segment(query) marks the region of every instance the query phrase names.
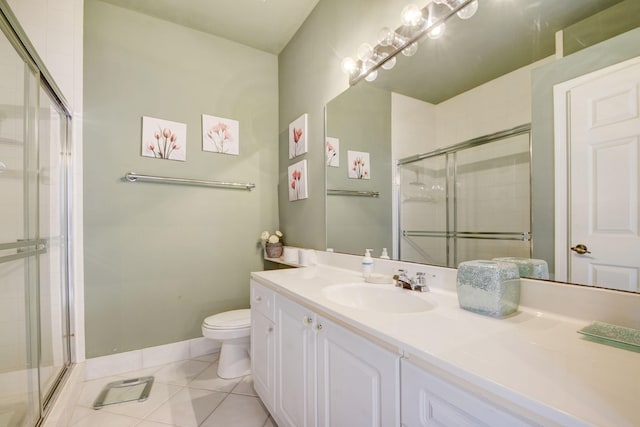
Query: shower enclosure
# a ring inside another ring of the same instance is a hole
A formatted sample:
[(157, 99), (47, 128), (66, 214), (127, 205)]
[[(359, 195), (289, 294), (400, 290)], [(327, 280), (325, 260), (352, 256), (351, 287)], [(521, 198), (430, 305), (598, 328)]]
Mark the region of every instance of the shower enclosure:
[(5, 3), (0, 2), (0, 332), (0, 427), (35, 426), (47, 411), (58, 384), (70, 365), (69, 329), (69, 284), (68, 165), (70, 116), (47, 73)]
[(460, 262), (475, 259), (489, 259), (506, 256), (531, 257), (530, 148), (530, 126), (526, 125), (471, 140), (443, 149), (402, 159), (397, 163), (400, 180), (399, 201), (399, 253), (402, 260), (452, 267), (457, 267)]

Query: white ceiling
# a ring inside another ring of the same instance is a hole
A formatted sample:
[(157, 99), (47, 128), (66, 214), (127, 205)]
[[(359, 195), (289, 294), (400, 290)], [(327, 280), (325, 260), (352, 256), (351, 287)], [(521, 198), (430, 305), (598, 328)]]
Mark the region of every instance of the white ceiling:
[(119, 6), (181, 25), (228, 39), (271, 53), (279, 54), (296, 32), (313, 9), (319, 0), (102, 0), (108, 3)]

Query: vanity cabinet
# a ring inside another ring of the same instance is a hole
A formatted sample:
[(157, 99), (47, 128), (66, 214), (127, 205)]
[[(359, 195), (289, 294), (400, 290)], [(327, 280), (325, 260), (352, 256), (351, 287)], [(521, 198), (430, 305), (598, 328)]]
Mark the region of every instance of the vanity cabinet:
[(519, 418), (492, 404), (408, 361), (404, 358), (401, 363), (401, 390), (402, 400), (401, 405), (402, 421), (402, 427), (460, 427), (503, 426), (516, 427), (538, 425)]
[(397, 426), (399, 422), (398, 386), (399, 382), (399, 355), (387, 350), (298, 304), (280, 295), (276, 295), (276, 361), (276, 397), (277, 407), (275, 417), (280, 427), (326, 427), (347, 426), (352, 427)]
[(380, 426), (399, 426), (399, 366), (400, 355), (387, 350), (319, 315), (316, 320), (315, 328), (317, 332), (316, 342), (317, 352), (318, 427), (357, 426), (367, 427)]
[(279, 295), (276, 296), (276, 410), (273, 414), (279, 427), (316, 427), (315, 355), (316, 351), (315, 332), (314, 328), (316, 317), (313, 312)]
[(275, 296), (274, 292), (257, 283), (252, 280), (250, 289), (251, 307), (251, 353), (252, 373), (255, 389), (270, 413), (275, 410), (275, 331), (274, 322), (275, 312), (274, 308)]
[(274, 317), (270, 320), (259, 307), (265, 307), (265, 294), (271, 291), (252, 281), (252, 365), (255, 389), (280, 427), (336, 427), (340, 426), (359, 427), (382, 427), (399, 426), (399, 355), (379, 346), (277, 293), (274, 297)]

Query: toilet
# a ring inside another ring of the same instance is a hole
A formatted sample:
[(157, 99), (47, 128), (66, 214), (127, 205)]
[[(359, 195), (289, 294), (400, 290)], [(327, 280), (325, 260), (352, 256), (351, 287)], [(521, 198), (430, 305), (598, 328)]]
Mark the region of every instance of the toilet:
[(220, 341), (221, 347), (218, 368), (217, 372), (219, 377), (226, 379), (234, 378), (246, 375), (250, 373), (250, 331), (251, 327), (250, 320), (250, 309), (241, 309), (224, 312), (207, 317), (203, 322), (202, 327), (202, 332), (204, 337)]

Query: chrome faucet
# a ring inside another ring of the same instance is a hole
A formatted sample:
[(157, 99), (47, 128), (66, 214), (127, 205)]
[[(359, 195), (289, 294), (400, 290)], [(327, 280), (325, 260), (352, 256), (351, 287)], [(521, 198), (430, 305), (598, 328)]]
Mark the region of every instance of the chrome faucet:
[(410, 278), (405, 270), (399, 269), (396, 275), (393, 276), (394, 280), (396, 280), (396, 286), (411, 290), (422, 292), (428, 292), (429, 290), (426, 281), (426, 276), (424, 272), (417, 272), (415, 278)]

